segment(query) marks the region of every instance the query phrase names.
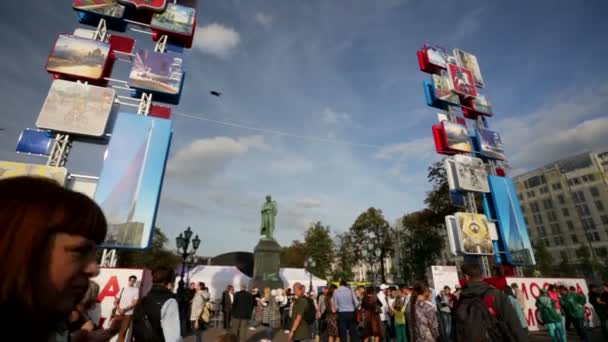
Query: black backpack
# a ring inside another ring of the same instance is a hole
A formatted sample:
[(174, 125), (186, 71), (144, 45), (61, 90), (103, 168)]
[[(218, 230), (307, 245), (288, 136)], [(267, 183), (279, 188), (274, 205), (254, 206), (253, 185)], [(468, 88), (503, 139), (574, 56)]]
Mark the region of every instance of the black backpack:
[(309, 297), (304, 297), (307, 302), (307, 305), (303, 315), (303, 318), (309, 325), (315, 322), (316, 318), (316, 310), (313, 299)]
[(133, 312), (132, 323), (132, 333), (135, 341), (165, 342), (161, 323), (161, 311), (162, 307), (167, 300), (173, 298), (173, 294), (167, 289), (159, 288), (153, 288), (148, 295), (140, 300), (136, 305)]
[(491, 293), (493, 289), (489, 289), (481, 295), (469, 295), (465, 293), (461, 293), (459, 302), (453, 313), (453, 321), (455, 340), (458, 342), (506, 342), (514, 340), (509, 332), (505, 322), (499, 316), (499, 314), (493, 304), (497, 298), (496, 293)]

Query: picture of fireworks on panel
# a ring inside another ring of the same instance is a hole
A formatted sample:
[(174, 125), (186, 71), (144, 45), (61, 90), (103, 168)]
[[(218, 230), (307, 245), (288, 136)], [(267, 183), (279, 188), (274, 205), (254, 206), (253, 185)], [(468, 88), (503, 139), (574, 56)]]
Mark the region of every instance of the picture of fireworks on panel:
[(453, 53), (456, 57), (460, 66), (466, 69), (471, 71), (474, 77), (475, 82), (476, 86), (483, 88), (485, 85), (478, 62), (476, 56), (472, 54), (459, 49), (454, 49)]
[(448, 54), (446, 49), (440, 46), (434, 45), (426, 45), (426, 43), (424, 48), (427, 56), (428, 62), (433, 65), (441, 68), (446, 70), (447, 66)]
[(436, 98), (442, 101), (455, 105), (460, 105), (460, 100), (458, 95), (453, 92), (453, 88), (448, 77), (432, 74), (432, 82), (434, 89)]
[(75, 10), (94, 14), (106, 17), (121, 18), (124, 16), (125, 6), (118, 4), (116, 0), (73, 0), (72, 6)]
[(535, 264), (534, 256), (532, 252), (532, 248), (527, 228), (513, 181), (509, 178), (494, 176), (489, 176), (489, 183), (492, 191), (491, 194), (492, 203), (495, 209), (498, 223), (500, 227), (500, 233), (502, 242), (506, 249), (506, 253), (507, 261), (516, 265), (531, 265)]
[(165, 10), (167, 4), (167, 0), (117, 0), (119, 2), (126, 5), (133, 6), (138, 9), (146, 9), (157, 12)]
[(165, 11), (161, 13), (154, 14), (151, 21), (151, 28), (166, 32), (187, 36), (192, 36), (193, 32), (196, 15), (196, 9), (171, 3), (169, 3)]
[(461, 249), (464, 254), (483, 255), (494, 255), (494, 248), (491, 237), (487, 218), (486, 215), (460, 212), (456, 212), (455, 216), (457, 220), (460, 234)]
[(130, 87), (141, 90), (162, 93), (171, 95), (175, 95), (179, 94), (183, 76), (182, 63), (182, 59), (179, 55), (170, 53), (159, 53), (147, 50), (140, 50), (134, 57), (133, 65), (129, 77), (129, 83)]
[(22, 176), (35, 176), (53, 179), (63, 186), (67, 176), (67, 169), (63, 167), (58, 167), (42, 165), (22, 163), (6, 161), (0, 161), (0, 179)]
[(456, 180), (456, 189), (461, 190), (479, 192), (486, 192), (484, 193), (490, 192), (487, 177), (487, 172), (484, 164), (482, 160), (478, 158), (462, 155), (457, 155), (453, 156)]
[(101, 42), (69, 35), (59, 35), (51, 52), (48, 59), (46, 68), (48, 72), (68, 75), (76, 77), (94, 80), (101, 79), (108, 60), (111, 45)]
[(481, 154), (485, 157), (493, 159), (501, 160), (505, 160), (506, 158), (502, 141), (499, 133), (486, 129), (478, 129), (477, 132), (479, 139)]
[(37, 127), (58, 131), (93, 136), (100, 136), (104, 135), (106, 126), (112, 109), (115, 93), (114, 89), (61, 80), (55, 80), (52, 84), (47, 97), (44, 103), (36, 123)]
[(101, 207), (108, 221), (108, 232), (103, 246), (111, 247), (139, 249), (148, 247), (153, 230), (171, 136), (171, 121), (167, 120), (126, 113), (119, 113), (112, 134), (95, 194), (95, 200)]
[(449, 149), (455, 151), (466, 153), (470, 153), (472, 150), (471, 140), (470, 140), (466, 126), (455, 122), (443, 121), (441, 124), (445, 133), (445, 146)]
[(466, 97), (470, 97), (477, 96), (477, 90), (475, 84), (475, 80), (471, 71), (465, 68), (459, 66), (455, 64), (448, 64), (448, 70), (453, 88), (453, 91), (461, 95)]

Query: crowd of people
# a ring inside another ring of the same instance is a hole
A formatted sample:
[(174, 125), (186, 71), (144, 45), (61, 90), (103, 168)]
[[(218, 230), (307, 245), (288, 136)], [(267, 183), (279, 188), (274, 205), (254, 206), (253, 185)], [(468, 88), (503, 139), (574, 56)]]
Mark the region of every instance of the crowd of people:
[[(99, 327), (99, 287), (90, 280), (99, 273), (95, 247), (105, 239), (107, 224), (100, 207), (85, 195), (67, 190), (48, 178), (17, 177), (0, 181), (0, 226), (0, 275), (0, 307), (4, 315), (1, 321), (4, 341), (107, 341), (118, 334), (118, 341), (128, 340), (129, 327), (134, 341), (155, 341), (180, 342), (184, 333), (182, 321), (188, 321), (199, 342), (212, 313), (209, 292), (204, 283), (191, 284), (189, 312), (186, 318), (180, 310), (174, 292), (175, 270), (160, 267), (152, 270), (152, 288), (141, 299), (134, 275), (115, 299), (114, 308), (108, 324)], [(278, 330), (283, 330), (289, 341), (310, 341), (317, 338), (324, 342), (382, 342), (490, 341), (526, 341), (528, 337), (523, 294), (515, 283), (501, 291), (482, 281), (478, 264), (463, 264), (464, 281), (462, 288), (456, 284), (454, 294), (447, 285), (437, 293), (422, 280), (410, 287), (371, 286), (351, 288), (342, 280), (339, 285), (329, 285), (317, 296), (300, 283), (287, 290), (266, 288), (248, 291), (247, 284), (242, 284), (238, 293), (229, 285), (222, 295), (221, 308), (224, 328), (231, 333), (221, 337), (221, 341), (246, 341), (249, 329), (264, 328), (263, 342), (271, 342)], [(566, 341), (566, 330), (571, 324), (582, 341), (590, 341), (584, 312), (587, 299), (575, 289), (556, 284), (544, 289), (536, 301), (542, 324), (546, 326), (553, 341)], [(608, 282), (602, 287), (591, 285), (588, 300), (598, 317), (604, 339), (608, 341)]]

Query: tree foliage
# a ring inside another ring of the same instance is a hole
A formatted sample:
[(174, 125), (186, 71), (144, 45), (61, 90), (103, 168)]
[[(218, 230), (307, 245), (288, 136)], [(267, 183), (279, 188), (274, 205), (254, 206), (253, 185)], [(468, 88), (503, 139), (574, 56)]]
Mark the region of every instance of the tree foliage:
[(356, 263), (354, 246), (352, 237), (348, 232), (344, 232), (336, 235), (334, 244), (336, 257), (335, 260), (335, 266), (332, 273), (332, 277), (334, 281), (342, 280), (351, 281), (355, 278), (351, 267)]
[(386, 282), (386, 273), (384, 260), (388, 257), (392, 256), (394, 251), (394, 236), (393, 231), (383, 215), (381, 210), (374, 208), (370, 208), (365, 212), (360, 214), (351, 227), (350, 232), (355, 248), (355, 256), (358, 260), (362, 260), (370, 266), (370, 269), (374, 269), (379, 266), (379, 281)]
[(444, 239), (438, 230), (443, 226), (436, 224), (436, 213), (430, 209), (425, 209), (404, 216), (402, 219), (403, 230), (399, 231), (401, 244), (400, 253), (400, 263), (403, 280), (407, 282), (411, 282), (417, 279), (425, 278), (426, 270), (440, 258), (442, 249), (444, 245)]
[(281, 267), (286, 267), (303, 268), (306, 255), (305, 244), (295, 239), (290, 246), (284, 247), (282, 248), (280, 258), (281, 263)]
[(548, 250), (544, 244), (538, 243), (534, 248), (535, 257), (536, 261), (536, 267), (539, 272), (544, 276), (550, 275), (553, 267), (553, 259), (551, 254)]
[(182, 258), (166, 248), (165, 247), (169, 240), (163, 232), (159, 228), (155, 228), (152, 243), (150, 249), (141, 251), (134, 251), (126, 250), (118, 251), (118, 267), (137, 268), (146, 268), (151, 269), (159, 267), (166, 267), (174, 269), (182, 262)]
[(334, 247), (330, 232), (330, 228), (325, 226), (320, 222), (316, 222), (309, 227), (305, 234), (304, 249), (305, 257), (314, 259), (315, 265), (310, 270), (313, 274), (324, 279), (325, 279), (331, 274), (331, 265), (334, 259)]

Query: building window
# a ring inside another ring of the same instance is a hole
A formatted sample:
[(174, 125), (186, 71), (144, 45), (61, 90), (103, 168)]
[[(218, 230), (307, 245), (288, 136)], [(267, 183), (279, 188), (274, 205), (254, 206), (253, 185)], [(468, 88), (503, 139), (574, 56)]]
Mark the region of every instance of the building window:
[(589, 188), (590, 192), (593, 197), (598, 197), (599, 195), (599, 191), (597, 187), (594, 186)]
[(586, 204), (582, 204), (584, 205), (576, 206), (576, 209), (579, 216), (583, 217), (584, 216), (590, 216), (590, 211), (587, 205)]
[(583, 209), (583, 213), (584, 212), (586, 216), (590, 216), (591, 214), (589, 209), (587, 205), (585, 204), (582, 205)]
[(532, 190), (532, 191), (527, 192), (527, 196), (530, 198), (531, 198), (535, 197), (535, 191)]
[(553, 207), (553, 203), (551, 199), (550, 198), (548, 199), (544, 199), (543, 202), (543, 206), (545, 210), (552, 209)]
[(588, 181), (591, 182), (595, 181), (595, 176), (593, 174), (589, 174), (588, 176), (587, 174)]
[(562, 215), (565, 217), (569, 217), (569, 212), (567, 208), (562, 208)]
[(563, 195), (559, 194), (561, 195), (558, 195), (558, 201), (560, 204), (564, 204), (565, 203), (565, 199)]
[(539, 204), (536, 202), (531, 202), (530, 205), (531, 210), (534, 214), (535, 213), (539, 212), (540, 208), (539, 209)]
[(560, 241), (558, 237), (556, 237), (558, 236), (554, 237), (554, 242), (555, 246), (560, 246)]
[(529, 223), (527, 217), (524, 216), (524, 221), (527, 227), (528, 225), (529, 227)]
[(545, 246), (549, 247), (551, 246), (550, 241), (549, 239), (544, 239), (544, 242)]
[(600, 201), (595, 201), (595, 204), (598, 211), (604, 211), (604, 207), (602, 202)]
[(604, 215), (603, 216), (602, 214), (601, 219), (603, 225), (608, 225), (608, 216)]
[(572, 234), (571, 237), (573, 243), (578, 243), (578, 239), (576, 235), (574, 234)]
[(550, 225), (551, 229), (551, 233), (554, 234), (560, 234), (561, 232), (561, 226), (560, 228), (559, 224), (554, 223)]
[(596, 228), (593, 219), (589, 217), (589, 218), (580, 219), (584, 230), (593, 230)]
[(572, 193), (572, 195), (573, 199), (575, 203), (580, 203), (585, 201), (585, 197), (583, 191), (579, 191), (581, 190)]
[(552, 189), (555, 190), (561, 190), (562, 188), (561, 183), (555, 183), (553, 184), (552, 185)]
[(550, 222), (558, 221), (556, 220), (558, 219), (556, 213), (553, 211), (549, 211), (547, 214), (547, 216)]
[(537, 229), (540, 236), (546, 236), (546, 232), (544, 226), (538, 226)]
[(594, 232), (593, 235), (595, 240), (593, 241), (600, 241), (600, 238), (598, 232)]
[(605, 247), (600, 247), (595, 249), (596, 253), (599, 257), (604, 257), (608, 256), (608, 249)]
[(562, 260), (565, 261), (569, 260), (568, 259), (568, 257), (567, 252), (562, 250), (561, 252), (560, 250), (560, 255)]
[(569, 230), (572, 231), (574, 230), (574, 226), (572, 222), (573, 221), (568, 221), (566, 222)]
[(549, 190), (547, 186), (543, 186), (545, 187), (541, 187), (539, 190), (540, 194), (545, 194), (549, 193)]
[(539, 214), (534, 214), (533, 219), (534, 217), (534, 222), (536, 225), (540, 225), (543, 224), (542, 216)]

